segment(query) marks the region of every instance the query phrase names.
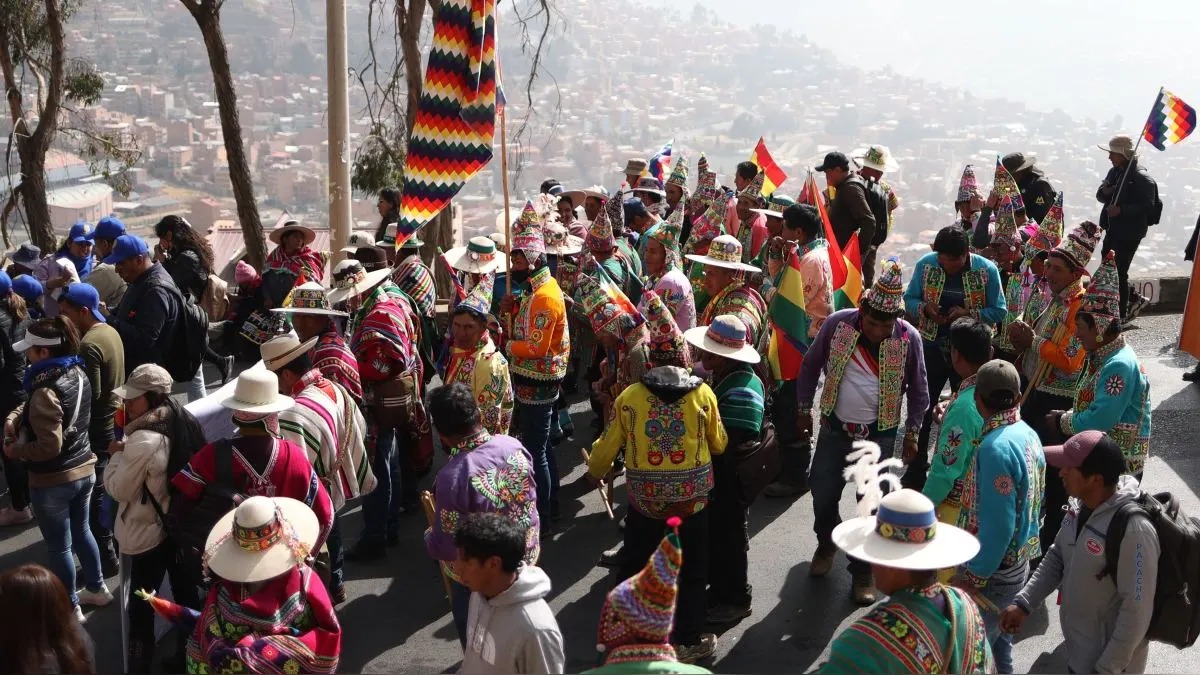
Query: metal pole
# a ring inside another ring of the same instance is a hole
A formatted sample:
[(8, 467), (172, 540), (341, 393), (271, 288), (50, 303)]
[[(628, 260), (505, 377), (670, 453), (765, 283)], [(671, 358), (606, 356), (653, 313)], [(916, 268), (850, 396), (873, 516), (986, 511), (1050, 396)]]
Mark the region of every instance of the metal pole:
[(348, 74), (346, 11), (346, 0), (326, 0), (327, 18), (327, 65), (329, 125), (328, 148), (328, 169), (329, 225), (331, 234), (330, 249), (335, 255), (348, 244), (351, 227), (351, 204)]
[(511, 259), (513, 252), (512, 244), (509, 184), (507, 162), (506, 107), (504, 106), (499, 109), (501, 140), (501, 161), (502, 183), (505, 225), (505, 240), (507, 249), (506, 262), (506, 295), (511, 295), (512, 291)]

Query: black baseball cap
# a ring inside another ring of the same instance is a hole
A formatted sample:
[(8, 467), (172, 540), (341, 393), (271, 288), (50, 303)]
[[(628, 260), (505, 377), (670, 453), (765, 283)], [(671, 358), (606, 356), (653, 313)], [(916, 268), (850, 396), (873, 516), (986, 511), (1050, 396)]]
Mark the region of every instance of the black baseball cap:
[(832, 168), (840, 168), (849, 170), (850, 166), (849, 160), (845, 154), (841, 152), (830, 152), (825, 157), (823, 163), (819, 166), (815, 167), (814, 171), (822, 172)]

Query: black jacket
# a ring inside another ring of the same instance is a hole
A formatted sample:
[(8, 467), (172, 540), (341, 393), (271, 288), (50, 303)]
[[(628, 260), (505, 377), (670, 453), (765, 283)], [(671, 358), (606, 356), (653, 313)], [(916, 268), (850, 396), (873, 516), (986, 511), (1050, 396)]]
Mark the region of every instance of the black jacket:
[[(33, 390), (48, 386), (56, 395), (62, 410), (62, 439), (60, 452), (54, 458), (38, 461), (28, 461), (24, 464), (30, 473), (53, 474), (82, 466), (93, 459), (89, 438), (91, 386), (81, 367), (73, 366), (66, 368), (56, 367), (38, 374), (33, 380)], [(22, 426), (27, 429), (32, 428), (29, 422), (30, 406), (26, 406), (23, 413)]]
[(392, 224), (398, 223), (399, 217), (399, 213), (398, 209), (391, 209), (387, 215), (381, 218), (381, 221), (375, 233), (375, 241), (382, 241), (386, 235), (388, 226)]
[(199, 255), (194, 251), (188, 250), (174, 253), (162, 264), (169, 274), (176, 287), (190, 295), (193, 302), (200, 303), (208, 283), (208, 273), (203, 267)]
[[(1157, 184), (1145, 169), (1134, 159), (1130, 165), (1126, 175), (1126, 167), (1114, 167), (1109, 170), (1096, 195), (1097, 200), (1103, 204), (1098, 224), (1106, 233), (1105, 239), (1119, 242), (1134, 243), (1139, 242), (1147, 234), (1150, 216), (1158, 197)], [(1105, 207), (1111, 203), (1123, 175), (1125, 175), (1125, 186), (1121, 188), (1117, 204), (1120, 208), (1120, 214), (1114, 218), (1110, 218)]]
[(1017, 182), (1028, 218), (1040, 222), (1046, 215), (1055, 202), (1056, 192), (1046, 178), (1038, 171), (1031, 171)]
[(23, 386), (23, 379), (26, 367), (26, 360), (23, 352), (16, 352), (12, 347), (25, 333), (30, 320), (19, 322), (6, 311), (0, 308), (0, 415), (6, 415), (27, 399)]
[(873, 244), (877, 223), (868, 201), (866, 192), (867, 188), (863, 179), (856, 174), (852, 174), (837, 187), (836, 194), (829, 207), (829, 219), (839, 246), (843, 248), (847, 245), (851, 236), (858, 231), (860, 251), (865, 252)]
[(110, 314), (109, 322), (121, 336), (125, 351), (125, 365), (127, 375), (139, 365), (146, 363), (162, 363), (166, 352), (170, 347), (180, 309), (179, 290), (162, 264), (156, 263), (130, 285), (117, 310)]

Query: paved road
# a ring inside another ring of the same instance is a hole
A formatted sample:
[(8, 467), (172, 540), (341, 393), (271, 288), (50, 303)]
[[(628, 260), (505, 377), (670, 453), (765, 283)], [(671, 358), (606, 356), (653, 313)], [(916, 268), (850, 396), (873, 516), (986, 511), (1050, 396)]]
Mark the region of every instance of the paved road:
[[(717, 672), (802, 672), (819, 663), (830, 638), (862, 612), (849, 601), (849, 580), (840, 559), (833, 574), (819, 581), (807, 578), (808, 561), (815, 547), (809, 498), (793, 501), (760, 500), (751, 511), (751, 580), (755, 590), (753, 615), (723, 633), (715, 660), (709, 665)], [(461, 655), (435, 568), (426, 556), (422, 544), (423, 517), (407, 518), (399, 546), (390, 550), (386, 562), (348, 567), (348, 602), (337, 609), (345, 631), (341, 668), (343, 672), (439, 673), (455, 667)], [(1200, 485), (1200, 462), (1193, 450), (1200, 446), (1200, 387), (1186, 386), (1179, 377), (1195, 360), (1172, 349), (1180, 325), (1180, 316), (1146, 317), (1128, 334), (1153, 383), (1155, 441), (1146, 473), (1149, 488), (1174, 491), (1193, 514), (1200, 514), (1200, 500), (1191, 486)], [(550, 540), (544, 542), (542, 563), (555, 584), (550, 601), (565, 636), (569, 670), (578, 671), (592, 666), (595, 658), (595, 627), (600, 605), (614, 578), (607, 570), (593, 566), (600, 553), (621, 537), (602, 509), (597, 494), (563, 494), (564, 521)], [(1065, 664), (1056, 607), (1037, 611), (1014, 651), (1017, 672), (1065, 672)], [(98, 644), (98, 666), (103, 673), (120, 670), (119, 621), (115, 607), (92, 611), (87, 628)], [(0, 570), (22, 562), (45, 560), (45, 550), (36, 527), (0, 532)], [(574, 442), (564, 442), (558, 449), (564, 485), (582, 474), (578, 449), (586, 438), (590, 414), (585, 403), (572, 406), (578, 433)], [(1192, 654), (1155, 644), (1148, 668), (1154, 672), (1193, 672), (1195, 665), (1184, 660)], [(349, 512), (347, 533), (356, 533), (360, 522), (357, 507)], [(852, 513), (853, 495), (847, 490), (842, 513)]]

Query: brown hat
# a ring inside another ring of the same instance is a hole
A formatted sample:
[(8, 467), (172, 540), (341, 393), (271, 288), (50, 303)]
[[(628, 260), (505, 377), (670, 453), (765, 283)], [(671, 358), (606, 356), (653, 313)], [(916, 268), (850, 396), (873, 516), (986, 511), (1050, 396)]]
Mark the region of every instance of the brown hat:
[(641, 176), (646, 170), (648, 166), (646, 160), (635, 158), (627, 160), (627, 164), (623, 172), (626, 175), (636, 175)]
[(368, 272), (388, 267), (389, 263), (386, 250), (378, 246), (363, 246), (356, 249), (352, 257), (362, 263), (364, 269)]

